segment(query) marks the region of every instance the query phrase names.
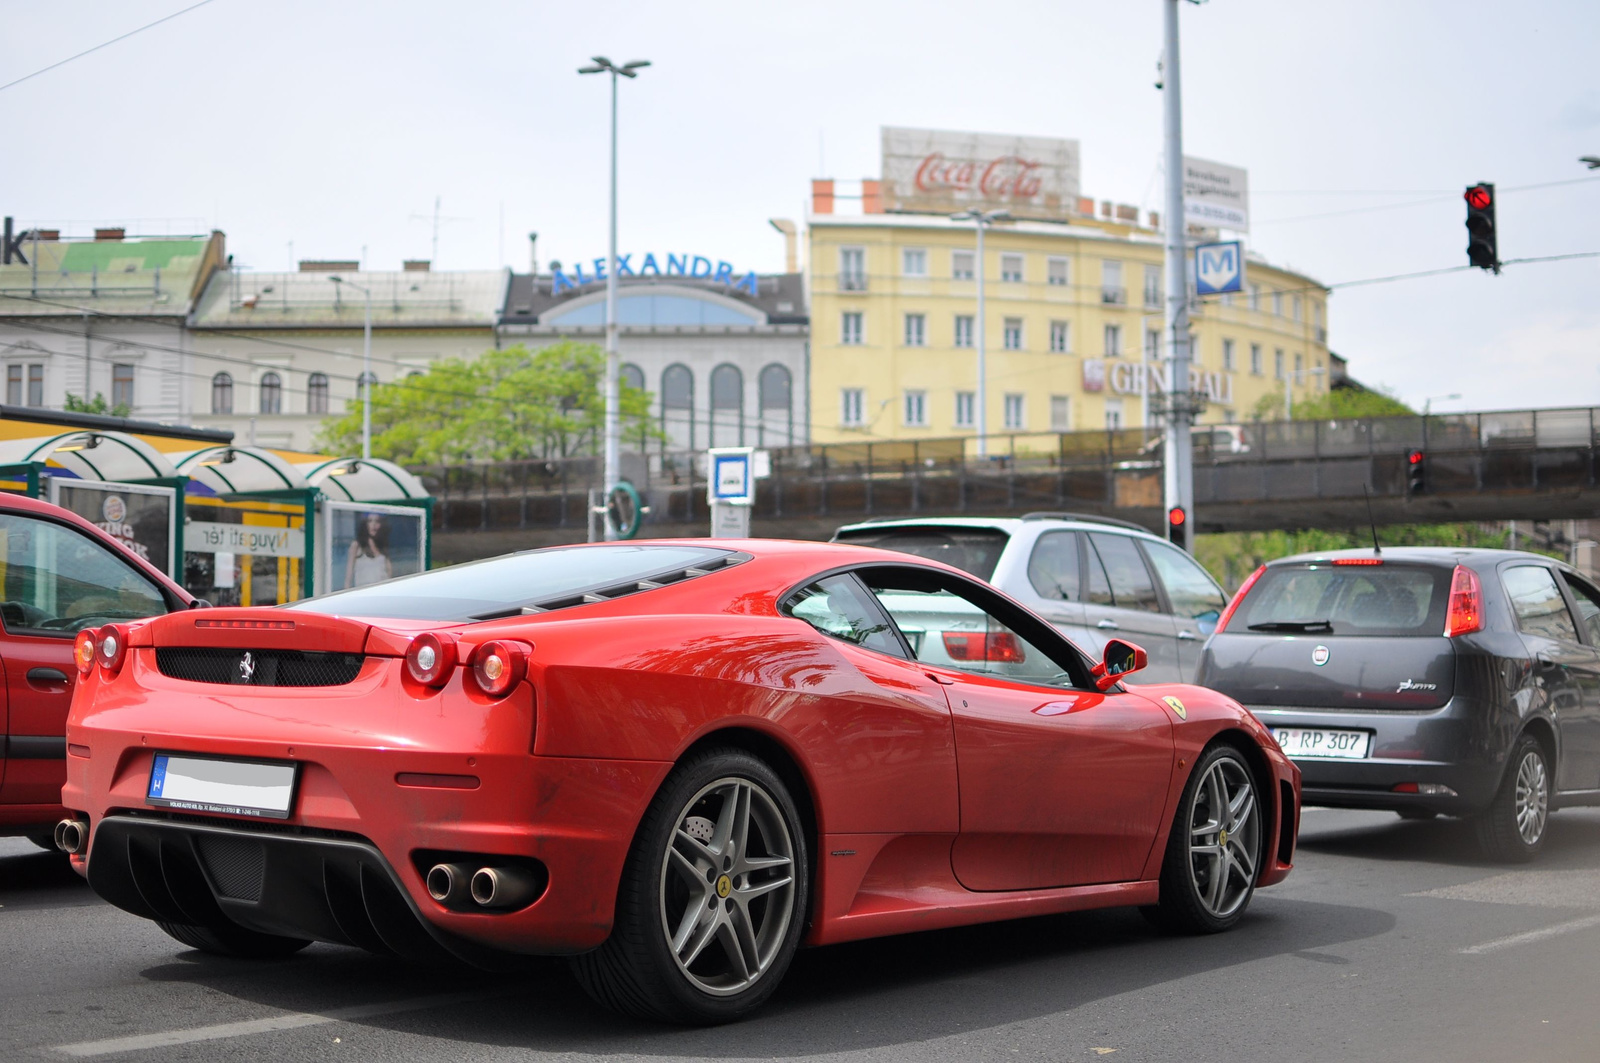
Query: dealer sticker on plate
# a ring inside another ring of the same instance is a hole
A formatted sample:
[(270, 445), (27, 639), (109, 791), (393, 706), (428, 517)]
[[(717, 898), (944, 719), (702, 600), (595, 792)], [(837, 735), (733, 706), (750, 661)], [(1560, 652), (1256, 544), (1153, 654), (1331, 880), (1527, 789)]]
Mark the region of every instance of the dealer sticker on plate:
[(1293, 758), (1363, 759), (1367, 757), (1372, 735), (1366, 731), (1311, 728), (1272, 727), (1271, 732), (1286, 755)]
[(297, 765), (293, 763), (251, 761), (158, 754), (154, 759), (147, 794), (148, 804), (180, 809), (276, 819), (288, 819), (292, 802)]

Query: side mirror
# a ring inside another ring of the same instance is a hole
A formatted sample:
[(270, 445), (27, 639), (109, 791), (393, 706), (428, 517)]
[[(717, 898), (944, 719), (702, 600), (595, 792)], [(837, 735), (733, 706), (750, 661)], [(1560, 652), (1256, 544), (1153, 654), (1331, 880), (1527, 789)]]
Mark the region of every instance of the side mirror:
[(197, 598), (191, 601), (188, 608), (193, 609), (209, 608), (212, 607), (212, 603), (205, 599)]
[(1144, 669), (1148, 664), (1146, 650), (1136, 645), (1117, 638), (1108, 641), (1104, 649), (1103, 660), (1090, 671), (1100, 692), (1108, 690), (1125, 676)]

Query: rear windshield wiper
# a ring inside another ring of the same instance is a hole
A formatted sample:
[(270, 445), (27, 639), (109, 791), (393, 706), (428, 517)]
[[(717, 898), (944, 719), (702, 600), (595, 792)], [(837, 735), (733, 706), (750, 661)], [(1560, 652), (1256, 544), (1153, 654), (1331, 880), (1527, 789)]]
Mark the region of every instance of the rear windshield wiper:
[(1324, 619), (1299, 621), (1277, 621), (1253, 624), (1248, 625), (1248, 630), (1255, 631), (1282, 632), (1301, 632), (1322, 631), (1331, 632), (1333, 628), (1330, 620)]

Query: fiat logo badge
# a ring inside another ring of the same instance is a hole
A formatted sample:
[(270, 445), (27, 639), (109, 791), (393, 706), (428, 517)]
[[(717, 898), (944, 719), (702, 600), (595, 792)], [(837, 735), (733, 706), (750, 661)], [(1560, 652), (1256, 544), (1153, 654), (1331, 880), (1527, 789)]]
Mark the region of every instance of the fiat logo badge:
[(1329, 648), (1324, 645), (1318, 645), (1313, 649), (1311, 657), (1313, 664), (1320, 667), (1324, 665), (1328, 662), (1330, 655)]

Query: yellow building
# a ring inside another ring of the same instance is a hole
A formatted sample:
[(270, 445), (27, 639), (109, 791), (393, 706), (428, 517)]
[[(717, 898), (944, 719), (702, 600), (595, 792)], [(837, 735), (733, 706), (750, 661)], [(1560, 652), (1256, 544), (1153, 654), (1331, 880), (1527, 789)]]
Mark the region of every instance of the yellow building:
[[(860, 214), (835, 213), (835, 204), (847, 201), (831, 181), (815, 181), (808, 228), (811, 323), (810, 416), (813, 442), (899, 440), (976, 434), (975, 229), (941, 215), (882, 213), (879, 181), (861, 181)], [(1142, 226), (1135, 209), (1081, 199), (1069, 220), (996, 223), (985, 235), (987, 425), (990, 436), (1138, 426), (1152, 420), (1167, 381), (1163, 362), (1163, 249), (1155, 215)], [(1209, 398), (1203, 423), (1282, 418), (1287, 386), (1294, 403), (1325, 393), (1331, 368), (1326, 329), (1326, 290), (1318, 282), (1250, 256), (1243, 294), (1206, 297), (1191, 310), (1194, 367), (1190, 384)]]

